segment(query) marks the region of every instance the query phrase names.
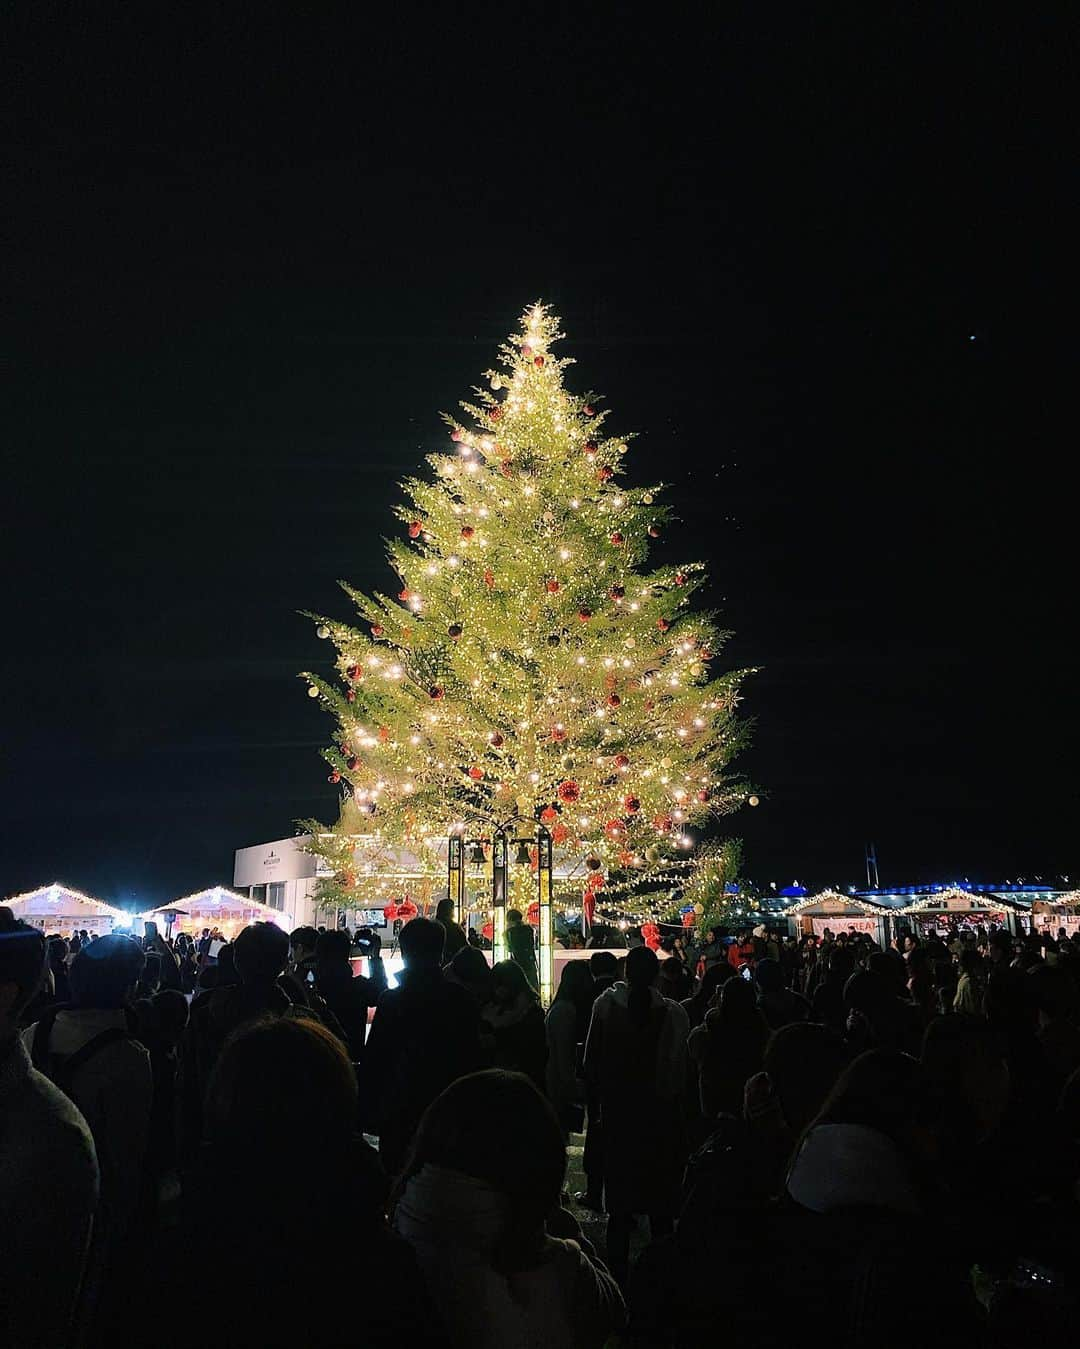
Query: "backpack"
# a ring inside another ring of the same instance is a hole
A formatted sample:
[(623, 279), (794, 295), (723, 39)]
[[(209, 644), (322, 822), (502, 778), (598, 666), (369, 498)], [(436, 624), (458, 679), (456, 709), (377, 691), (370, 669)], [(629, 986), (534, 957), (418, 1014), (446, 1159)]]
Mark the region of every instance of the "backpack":
[(137, 1038), (126, 1028), (112, 1027), (98, 1033), (70, 1055), (57, 1055), (50, 1052), (49, 1043), (57, 1013), (64, 1008), (58, 1006), (49, 1009), (35, 1025), (31, 1051), (32, 1066), (45, 1075), (70, 1098), (75, 1077), (80, 1068), (102, 1051), (116, 1043)]

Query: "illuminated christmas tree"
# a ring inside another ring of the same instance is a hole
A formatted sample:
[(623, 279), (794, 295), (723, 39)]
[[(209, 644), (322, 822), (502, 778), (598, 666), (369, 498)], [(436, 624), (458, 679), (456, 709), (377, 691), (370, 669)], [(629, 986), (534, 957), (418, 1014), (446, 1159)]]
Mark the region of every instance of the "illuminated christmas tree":
[(448, 417), (449, 450), (428, 455), (431, 478), (408, 478), (387, 556), (398, 579), (393, 595), (364, 595), (343, 583), (363, 622), (359, 627), (312, 614), (336, 648), (338, 681), (307, 673), (311, 697), (319, 698), (338, 723), (326, 759), (344, 794), (341, 818), (330, 830), (312, 826), (333, 874), (324, 890), (354, 908), (366, 883), (353, 862), (358, 846), (422, 855), (454, 831), (483, 838), (505, 823), (518, 832), (547, 828), (562, 855), (580, 856), (588, 890), (604, 889), (604, 902), (686, 875), (692, 827), (706, 827), (746, 799), (746, 787), (725, 772), (743, 737), (734, 713), (741, 672), (712, 673), (723, 637), (708, 614), (692, 612), (690, 599), (705, 577), (692, 560), (646, 570), (649, 547), (669, 522), (658, 486), (632, 487), (621, 481), (627, 439), (609, 433), (596, 395), (571, 393), (562, 381), (570, 360), (554, 355), (559, 321), (545, 306), (532, 306), (460, 420)]

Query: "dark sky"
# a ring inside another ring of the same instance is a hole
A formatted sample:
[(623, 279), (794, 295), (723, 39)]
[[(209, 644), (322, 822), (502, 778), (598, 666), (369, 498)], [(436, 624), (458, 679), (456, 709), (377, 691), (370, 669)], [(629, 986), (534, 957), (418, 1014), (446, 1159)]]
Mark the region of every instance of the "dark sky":
[(4, 487), (0, 893), (61, 877), (102, 897), (157, 902), (230, 877), (233, 848), (291, 833), (295, 818), (334, 810), (318, 749), (330, 730), (295, 675), (327, 655), (298, 608), (349, 612), (335, 579), (379, 586), (397, 481), (442, 441), (438, 413), (466, 395), (524, 305), (541, 296), (561, 311), (582, 385), (604, 391), (619, 430), (637, 430), (631, 476), (666, 479), (684, 526), (663, 547), (711, 562), (713, 601), (734, 630), (729, 663), (761, 666), (744, 702), (758, 727), (742, 765), (768, 799), (732, 820), (758, 881), (860, 882), (865, 841), (876, 841), (884, 882), (1031, 877), (1078, 871), (1075, 511), (1065, 469), (1075, 457), (1072, 213), (1066, 54), (1072, 39), (1047, 16), (1015, 31), (960, 23), (925, 6), (882, 6), (850, 23), (803, 5), (652, 10), (639, 28), (625, 7), (411, 8), (348, 28), (263, 6), (123, 7), (113, 21), (44, 3), (24, 8), (9, 39), (8, 241), (3, 262), (10, 309)]

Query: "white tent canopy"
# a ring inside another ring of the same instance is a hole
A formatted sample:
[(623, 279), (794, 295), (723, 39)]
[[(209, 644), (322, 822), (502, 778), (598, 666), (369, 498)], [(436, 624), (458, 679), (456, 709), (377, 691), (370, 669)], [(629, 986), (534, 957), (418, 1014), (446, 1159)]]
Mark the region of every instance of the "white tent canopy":
[(137, 915), (85, 894), (60, 882), (54, 882), (49, 885), (18, 895), (4, 902), (16, 918), (24, 921), (49, 933), (67, 933), (83, 929), (99, 935), (111, 932), (116, 927), (129, 927)]

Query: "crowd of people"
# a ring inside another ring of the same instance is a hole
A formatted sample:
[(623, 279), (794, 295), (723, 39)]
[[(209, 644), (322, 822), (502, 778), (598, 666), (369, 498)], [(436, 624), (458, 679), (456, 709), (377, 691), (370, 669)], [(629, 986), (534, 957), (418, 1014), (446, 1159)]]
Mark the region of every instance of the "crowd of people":
[[(901, 935), (886, 947), (852, 931), (790, 939), (759, 929), (568, 959), (550, 1008), (541, 1008), (531, 934), (518, 933), (494, 966), (444, 907), (400, 929), (401, 975), (388, 981), (375, 935), (254, 923), (228, 942), (222, 934), (47, 937), (0, 908), (0, 1210), (5, 1218), (0, 1343), (18, 1346), (181, 1345), (388, 1345), (690, 1348), (728, 1335), (779, 1345), (810, 1334), (832, 1345), (1010, 1344), (1077, 1329), (1080, 1187), (1080, 941), (991, 930)], [(568, 1193), (567, 1148), (584, 1133), (583, 1190)], [(593, 1211), (607, 1220), (595, 1244), (584, 1232)], [(367, 975), (352, 972), (357, 950), (368, 957)]]

